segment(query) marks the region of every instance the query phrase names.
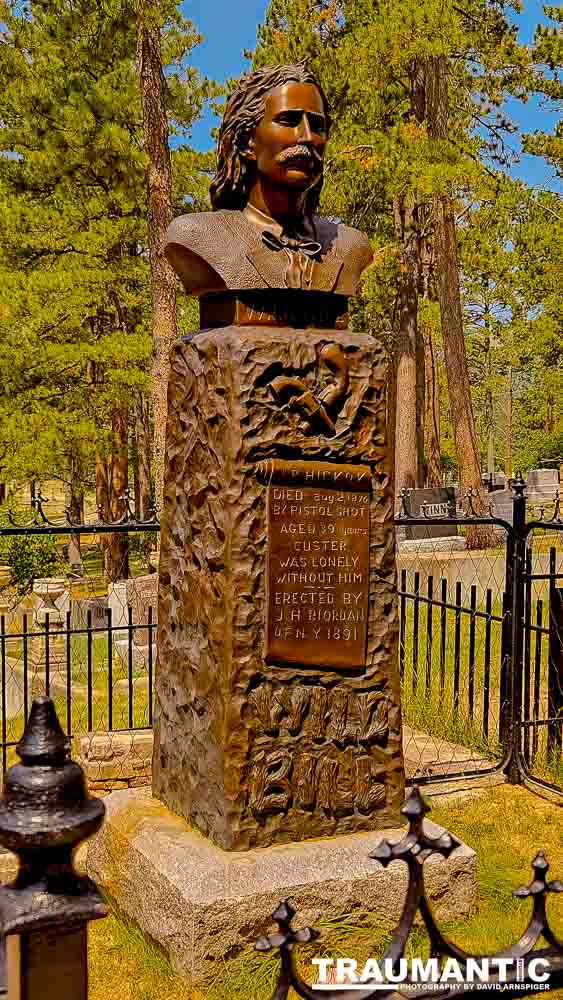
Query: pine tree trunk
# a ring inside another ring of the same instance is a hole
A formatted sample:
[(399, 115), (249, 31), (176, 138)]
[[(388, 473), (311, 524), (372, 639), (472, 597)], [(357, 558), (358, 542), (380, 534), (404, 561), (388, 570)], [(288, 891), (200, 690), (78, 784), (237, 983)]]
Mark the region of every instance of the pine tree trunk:
[(425, 368), (425, 353), (424, 338), (417, 321), (416, 348), (416, 435), (417, 457), (417, 487), (424, 488), (427, 477), (425, 455), (425, 425), (426, 403)]
[(95, 463), (95, 473), (96, 505), (99, 519), (107, 522), (110, 516), (109, 491), (109, 472), (107, 458), (100, 452), (96, 450)]
[(164, 255), (165, 234), (171, 218), (171, 167), (166, 106), (166, 88), (162, 65), (161, 43), (158, 4), (149, 0), (138, 0), (138, 45), (144, 132), (144, 148), (149, 159), (148, 174), (148, 228), (150, 256), (152, 298), (152, 323), (153, 345), (151, 370), (154, 429), (154, 455), (155, 501), (158, 511), (162, 506), (167, 406), (167, 390), (170, 366), (169, 358), (171, 346), (176, 336), (176, 281), (174, 273)]
[(493, 400), (492, 394), (489, 389), (486, 394), (487, 433), (487, 472), (491, 485), (493, 481), (495, 470), (495, 436), (494, 423)]
[[(414, 204), (412, 218), (415, 231), (412, 235), (414, 254), (412, 258), (412, 265), (417, 288), (416, 315), (416, 348), (415, 352), (416, 366), (416, 445), (417, 453), (415, 486), (423, 488), (426, 480), (424, 441), (425, 392), (424, 341), (418, 320), (418, 299), (426, 292), (424, 287), (427, 274), (426, 261), (427, 245), (420, 231), (420, 222), (425, 210), (422, 204)], [(413, 60), (409, 70), (409, 77), (411, 112), (418, 124), (423, 125), (426, 113), (426, 68), (423, 60)]]
[(512, 479), (513, 473), (513, 387), (512, 366), (509, 362), (508, 377), (508, 384), (506, 414), (505, 435), (505, 455), (504, 470), (507, 481)]
[(137, 518), (143, 520), (147, 518), (151, 505), (150, 460), (150, 440), (147, 404), (141, 392), (136, 394), (134, 414), (134, 467), (135, 513)]
[(394, 213), (395, 235), (404, 244), (399, 292), (399, 319), (396, 390), (395, 451), (395, 476), (396, 492), (416, 487), (418, 474), (417, 429), (417, 309), (418, 299), (416, 273), (414, 262), (414, 238), (412, 206), (405, 206), (397, 196), (394, 200)]
[[(469, 375), (465, 345), (457, 256), (455, 217), (453, 202), (448, 193), (434, 197), (435, 227), (434, 232), (436, 284), (441, 315), (450, 412), (453, 428), (458, 468), (459, 485), (463, 495), (468, 489), (474, 492), (473, 506), (476, 512), (483, 513), (487, 510), (482, 488), (480, 462), (471, 397)], [(428, 59), (432, 84), (429, 104), (430, 131), (433, 138), (444, 141), (448, 139), (448, 91), (446, 58), (441, 56)], [(476, 549), (494, 545), (494, 535), (491, 527), (480, 525), (467, 529), (466, 541), (469, 548)]]
[[(114, 522), (119, 520), (125, 512), (125, 504), (121, 498), (128, 487), (128, 442), (129, 414), (127, 406), (119, 406), (112, 412), (112, 430), (114, 441), (110, 462), (110, 485), (109, 502), (110, 520)], [(128, 533), (113, 533), (106, 536), (105, 562), (105, 573), (108, 583), (127, 578), (129, 574), (128, 555)]]
[(386, 435), (388, 471), (393, 495), (395, 499), (395, 508), (398, 509), (395, 470), (395, 450), (394, 445), (396, 434), (397, 376), (397, 356), (388, 352), (386, 359)]
[(441, 484), (440, 424), (439, 394), (438, 393), (435, 354), (432, 332), (429, 326), (425, 331), (424, 338), (425, 399), (425, 412), (424, 427), (426, 470), (428, 486), (438, 488)]
[[(70, 465), (70, 483), (68, 503), (68, 517), (71, 523), (84, 523), (84, 490), (80, 462), (75, 456), (71, 454)], [(72, 576), (83, 577), (83, 566), (81, 554), (81, 537), (78, 533), (69, 532), (68, 557)]]

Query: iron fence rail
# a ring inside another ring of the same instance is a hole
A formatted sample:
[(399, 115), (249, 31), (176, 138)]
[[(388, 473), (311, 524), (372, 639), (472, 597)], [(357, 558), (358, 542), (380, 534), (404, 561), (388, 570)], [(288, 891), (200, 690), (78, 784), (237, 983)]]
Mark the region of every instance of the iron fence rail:
[[(540, 751), (552, 757), (560, 753), (563, 717), (563, 660), (561, 650), (563, 591), (559, 584), (563, 579), (554, 544), (542, 558), (546, 566), (533, 565), (534, 534), (563, 528), (559, 498), (554, 503), (553, 517), (540, 516), (527, 523), (523, 481), (514, 480), (513, 521), (475, 512), (474, 498), (468, 493), (464, 507), (450, 508), (447, 515), (410, 517), (404, 491), (396, 526), (495, 526), (507, 537), (502, 577), (493, 588), (477, 575), (473, 581), (448, 578), (419, 564), (408, 570), (399, 565), (399, 666), (408, 723), (422, 734), (432, 735), (427, 706), (439, 709), (435, 735), (452, 748), (449, 760), (445, 750), (433, 770), (416, 759), (408, 780), (429, 782), (505, 770), (513, 781), (532, 779), (559, 790), (559, 780), (550, 782), (534, 771)], [(34, 693), (52, 694), (70, 735), (151, 728), (153, 719), (155, 616), (151, 605), (140, 620), (129, 604), (116, 621), (111, 607), (99, 608), (96, 622), (90, 607), (78, 624), (68, 608), (54, 625), (48, 609), (40, 626), (26, 610), (15, 625), (0, 613), (1, 763), (4, 771), (26, 721)], [(112, 535), (158, 533), (159, 525), (153, 515), (143, 522), (133, 517), (126, 497), (123, 516), (114, 524), (99, 519), (82, 524), (48, 518), (41, 495), (35, 498), (33, 517), (24, 523), (0, 524), (0, 536), (89, 536), (96, 544)], [(10, 724), (8, 688), (22, 694), (17, 726)], [(145, 669), (138, 669), (136, 658), (141, 640), (146, 653)], [(19, 660), (14, 667), (14, 646)]]
[[(7, 701), (6, 694), (8, 680), (14, 677), (14, 669), (8, 664), (7, 643), (21, 642), (21, 702), (22, 728), (27, 721), (33, 694), (44, 693), (48, 698), (52, 693), (53, 682), (57, 680), (59, 709), (63, 715), (67, 732), (71, 738), (78, 733), (99, 731), (101, 727), (94, 722), (94, 708), (98, 708), (104, 715), (107, 731), (114, 732), (152, 727), (155, 659), (154, 654), (156, 623), (153, 619), (153, 609), (149, 605), (146, 622), (133, 623), (133, 609), (130, 605), (127, 609), (127, 623), (113, 625), (111, 608), (105, 609), (108, 624), (104, 627), (92, 625), (92, 612), (88, 610), (86, 627), (72, 627), (70, 610), (66, 612), (66, 626), (61, 629), (52, 629), (47, 611), (43, 629), (29, 627), (29, 614), (22, 615), (22, 631), (8, 631), (5, 615), (0, 616), (0, 687), (1, 693), (0, 748), (2, 771), (6, 771), (9, 748), (16, 746), (20, 739), (8, 739)], [(116, 711), (116, 703), (123, 701), (115, 687), (116, 677), (114, 666), (114, 640), (117, 635), (121, 638), (126, 634), (127, 656), (125, 667), (127, 684), (126, 707)], [(78, 711), (79, 699), (75, 693), (77, 688), (85, 686), (75, 679), (76, 661), (73, 652), (72, 639), (85, 636), (86, 642), (85, 678), (86, 682), (86, 713)], [(134, 665), (134, 637), (141, 635), (147, 639), (147, 691), (137, 695)], [(95, 641), (104, 637), (104, 669), (106, 673), (105, 693), (100, 692), (94, 685)], [(34, 643), (40, 645), (41, 664), (37, 668), (30, 662), (30, 652)], [(64, 646), (62, 659), (53, 652), (56, 645)], [(120, 727), (114, 725), (117, 716), (126, 724)], [(142, 720), (136, 720), (136, 707), (142, 711)]]
[[(453, 710), (459, 712), (461, 708), (461, 668), (463, 657), (461, 634), (462, 615), (469, 617), (469, 634), (466, 648), (467, 670), (467, 710), (469, 720), (474, 721), (477, 705), (475, 677), (477, 661), (476, 638), (476, 622), (481, 619), (485, 624), (485, 630), (482, 663), (482, 731), (485, 741), (490, 737), (492, 644), (493, 624), (504, 626), (506, 616), (493, 613), (493, 591), (488, 587), (485, 593), (485, 611), (477, 608), (477, 586), (471, 584), (469, 605), (463, 603), (463, 589), (460, 580), (455, 583), (455, 600), (448, 600), (450, 586), (445, 578), (440, 581), (441, 598), (434, 597), (434, 577), (431, 573), (426, 579), (427, 594), (421, 593), (419, 572), (414, 573), (413, 589), (409, 590), (407, 584), (407, 571), (402, 569), (400, 579), (399, 595), (400, 609), (400, 630), (399, 661), (401, 681), (415, 694), (419, 688), (419, 676), (422, 671), (424, 692), (426, 698), (436, 692), (442, 700), (446, 689), (446, 662), (449, 630), (447, 611), (454, 612), (453, 693)], [(409, 617), (412, 617), (412, 647), (410, 663), (407, 662), (407, 630)], [(438, 684), (434, 684), (433, 660), (436, 640), (438, 644), (439, 657)], [(419, 611), (421, 605), (427, 608), (425, 625), (421, 630)], [(419, 639), (422, 635), (425, 642), (421, 661)], [(434, 608), (439, 610), (438, 623), (435, 622)], [(501, 704), (506, 696), (506, 692), (500, 691)], [(502, 732), (497, 732), (498, 739), (502, 739)], [(436, 638), (435, 624), (438, 625)]]
[[(401, 506), (395, 521), (398, 526), (449, 526), (453, 528), (484, 525), (506, 532), (506, 551), (503, 587), (499, 594), (502, 601), (502, 616), (492, 614), (493, 603), (487, 594), (485, 611), (476, 606), (476, 591), (471, 587), (469, 603), (462, 603), (462, 582), (456, 581), (454, 601), (448, 598), (447, 582), (442, 581), (442, 601), (432, 596), (421, 594), (419, 574), (415, 574), (413, 588), (408, 590), (403, 570), (400, 588), (400, 662), (404, 678), (407, 665), (406, 653), (407, 623), (410, 601), (413, 626), (411, 686), (418, 684), (419, 610), (422, 605), (440, 606), (441, 650), (446, 646), (448, 610), (454, 614), (452, 710), (458, 716), (462, 707), (460, 681), (462, 616), (469, 616), (470, 624), (467, 640), (467, 721), (474, 724), (473, 712), (475, 707), (475, 623), (482, 616), (501, 619), (500, 674), (498, 712), (498, 737), (502, 758), (492, 770), (503, 770), (514, 783), (524, 782), (541, 791), (562, 795), (563, 681), (563, 590), (556, 585), (563, 577), (557, 566), (556, 545), (550, 545), (548, 572), (533, 572), (532, 553), (535, 533), (560, 532), (563, 528), (560, 496), (540, 507), (539, 515), (528, 521), (524, 482), (519, 474), (511, 483), (513, 490), (512, 521), (494, 516), (493, 505), (485, 515), (478, 508), (478, 499), (469, 491), (460, 505), (439, 516), (428, 516), (423, 506), (419, 516), (410, 516), (409, 490), (401, 491)], [(547, 608), (543, 597), (534, 597), (532, 586), (539, 581), (548, 582)], [(547, 731), (542, 747), (548, 773), (537, 773), (542, 728)], [(468, 770), (448, 771), (448, 777), (468, 777)], [(482, 736), (489, 740), (489, 717), (485, 728), (483, 709)], [(485, 638), (485, 661), (490, 655), (490, 636)], [(491, 693), (490, 683), (487, 687), (487, 701), (490, 713)], [(547, 642), (547, 671), (543, 645)], [(425, 780), (438, 780), (436, 775)]]

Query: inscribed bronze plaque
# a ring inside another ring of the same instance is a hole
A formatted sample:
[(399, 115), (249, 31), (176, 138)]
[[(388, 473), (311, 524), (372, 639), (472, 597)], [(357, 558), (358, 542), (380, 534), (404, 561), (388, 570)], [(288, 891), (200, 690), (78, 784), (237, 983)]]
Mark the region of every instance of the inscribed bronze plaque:
[[(290, 468), (284, 469), (276, 482), (271, 478), (268, 487), (268, 543), (266, 639), (265, 658), (268, 663), (285, 663), (345, 669), (359, 669), (365, 666), (369, 593), (369, 548), (370, 472), (367, 467), (298, 462), (282, 464), (303, 466), (300, 477), (288, 475)], [(328, 485), (307, 485), (314, 481)]]

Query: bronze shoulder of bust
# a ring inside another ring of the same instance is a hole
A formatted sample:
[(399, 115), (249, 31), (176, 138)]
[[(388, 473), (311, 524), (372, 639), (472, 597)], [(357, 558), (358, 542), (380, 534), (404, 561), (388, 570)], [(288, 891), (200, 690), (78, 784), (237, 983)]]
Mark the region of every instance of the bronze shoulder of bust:
[[(265, 67), (243, 78), (227, 102), (217, 147), (217, 170), (210, 187), (211, 212), (189, 214), (176, 219), (169, 228), (166, 241), (166, 254), (188, 292), (208, 300), (219, 295), (239, 299), (243, 292), (262, 295), (273, 291), (275, 300), (297, 301), (302, 293), (314, 293), (326, 302), (333, 296), (341, 310), (342, 302), (356, 293), (360, 275), (373, 259), (367, 237), (357, 230), (314, 214), (323, 184), (324, 155), (330, 130), (330, 111), (323, 90), (305, 64)], [(312, 297), (301, 296), (301, 302), (309, 308)]]
[[(179, 276), (187, 292), (199, 296), (212, 292), (231, 290), (237, 291), (287, 287), (287, 255), (282, 241), (277, 249), (263, 242), (264, 231), (250, 223), (243, 211), (222, 209), (211, 212), (188, 214), (175, 219), (168, 228), (165, 250), (167, 258)], [(310, 270), (310, 277), (305, 287), (309, 291), (322, 291), (350, 297), (355, 294), (361, 273), (372, 262), (372, 253), (367, 236), (360, 231), (324, 218), (313, 217), (312, 224), (321, 248)]]

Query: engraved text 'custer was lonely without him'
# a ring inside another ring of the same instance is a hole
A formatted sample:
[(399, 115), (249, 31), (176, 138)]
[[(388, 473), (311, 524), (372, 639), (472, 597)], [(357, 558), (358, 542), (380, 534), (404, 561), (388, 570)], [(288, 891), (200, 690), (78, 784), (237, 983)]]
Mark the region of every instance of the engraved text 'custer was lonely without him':
[(305, 468), (291, 469), (289, 462), (276, 482), (271, 480), (268, 489), (268, 615), (265, 657), (267, 662), (294, 663), (339, 668), (358, 669), (365, 665), (369, 592), (369, 519), (371, 476), (367, 468), (310, 463), (294, 463)]

